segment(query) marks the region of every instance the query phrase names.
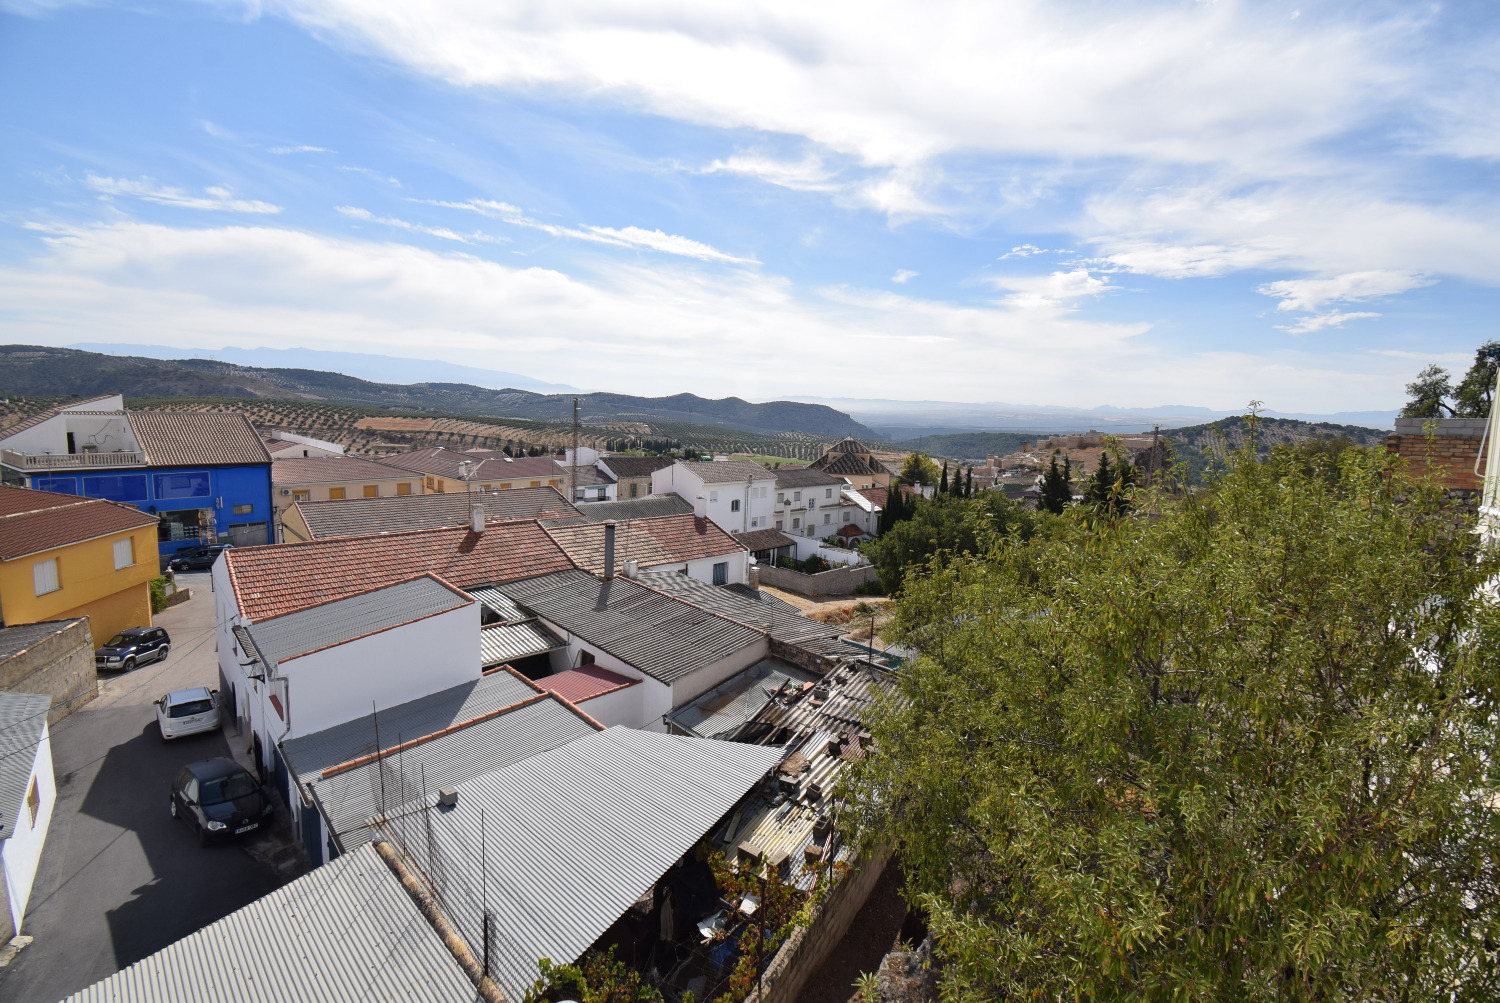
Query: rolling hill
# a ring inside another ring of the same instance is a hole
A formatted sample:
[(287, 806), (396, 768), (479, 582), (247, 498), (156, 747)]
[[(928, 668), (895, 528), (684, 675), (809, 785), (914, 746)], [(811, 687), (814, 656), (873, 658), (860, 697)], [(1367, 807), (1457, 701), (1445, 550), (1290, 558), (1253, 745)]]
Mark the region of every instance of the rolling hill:
[[(541, 422), (571, 422), (573, 395), (539, 393), (517, 389), (495, 390), (459, 383), (387, 384), (319, 370), (251, 367), (210, 359), (165, 360), (135, 356), (116, 356), (64, 348), (13, 345), (0, 347), (0, 394), (45, 397), (119, 392), (131, 397), (254, 398), (329, 402), (419, 413), (513, 418)], [(609, 393), (580, 394), (580, 418), (587, 423), (672, 423), (766, 434), (794, 432), (833, 440), (848, 435), (879, 439), (869, 428), (826, 405), (779, 401), (757, 404), (734, 398), (711, 400), (688, 394), (651, 398)]]

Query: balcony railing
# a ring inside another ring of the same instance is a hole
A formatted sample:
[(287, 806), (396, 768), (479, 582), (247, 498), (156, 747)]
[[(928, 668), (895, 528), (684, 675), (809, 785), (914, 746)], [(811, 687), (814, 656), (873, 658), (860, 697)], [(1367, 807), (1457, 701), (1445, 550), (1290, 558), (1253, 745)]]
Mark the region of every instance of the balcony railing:
[(17, 470), (28, 471), (101, 468), (112, 468), (130, 466), (145, 466), (147, 462), (143, 451), (91, 452), (68, 454), (30, 454), (7, 450), (0, 450), (0, 463)]

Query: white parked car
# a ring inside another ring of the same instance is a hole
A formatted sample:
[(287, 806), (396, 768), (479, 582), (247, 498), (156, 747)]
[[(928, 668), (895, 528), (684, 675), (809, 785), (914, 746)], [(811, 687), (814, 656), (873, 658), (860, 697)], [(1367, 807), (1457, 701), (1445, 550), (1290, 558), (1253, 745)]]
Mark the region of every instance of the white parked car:
[(220, 724), (217, 691), (201, 687), (197, 687), (169, 693), (155, 702), (157, 717), (163, 741), (189, 735), (217, 730)]

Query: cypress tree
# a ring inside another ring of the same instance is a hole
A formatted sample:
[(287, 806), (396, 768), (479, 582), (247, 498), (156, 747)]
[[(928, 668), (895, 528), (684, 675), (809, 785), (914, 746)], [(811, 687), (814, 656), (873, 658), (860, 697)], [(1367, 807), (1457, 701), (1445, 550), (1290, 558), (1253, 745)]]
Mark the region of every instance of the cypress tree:
[(938, 487), (938, 494), (946, 494), (949, 489), (948, 464), (946, 459), (943, 464)]
[(1061, 470), (1057, 463), (1057, 451), (1053, 452), (1048, 469), (1043, 478), (1038, 504), (1041, 509), (1057, 514), (1061, 513), (1072, 501), (1072, 491), (1070, 469), (1070, 462), (1065, 455), (1065, 465)]
[(973, 497), (973, 467), (971, 466), (967, 470), (964, 492), (965, 499)]

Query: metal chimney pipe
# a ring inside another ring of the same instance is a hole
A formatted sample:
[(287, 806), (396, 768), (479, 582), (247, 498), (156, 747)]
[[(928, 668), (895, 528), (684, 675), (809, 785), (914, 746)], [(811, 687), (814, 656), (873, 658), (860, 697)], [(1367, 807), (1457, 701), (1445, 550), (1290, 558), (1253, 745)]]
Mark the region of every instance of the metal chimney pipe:
[(481, 534), (485, 531), (485, 508), (482, 500), (478, 498), (474, 498), (471, 502), (470, 508), (471, 526), (472, 533)]
[(604, 561), (605, 569), (603, 577), (607, 580), (615, 578), (615, 551), (616, 521), (607, 519), (604, 523)]
[(624, 577), (631, 579), (637, 578), (638, 574), (638, 560), (635, 558), (627, 558), (624, 562)]

